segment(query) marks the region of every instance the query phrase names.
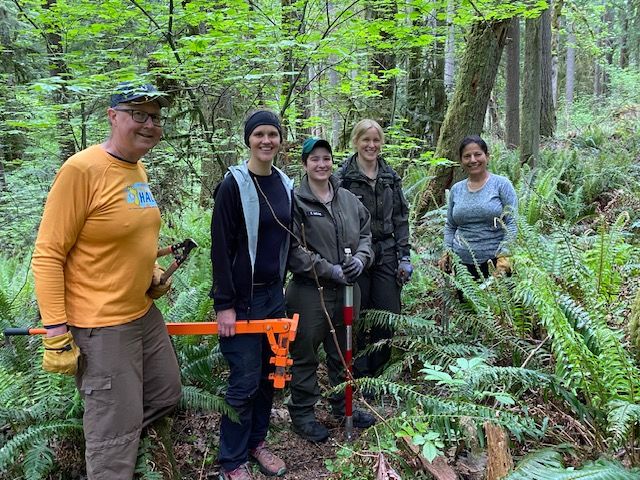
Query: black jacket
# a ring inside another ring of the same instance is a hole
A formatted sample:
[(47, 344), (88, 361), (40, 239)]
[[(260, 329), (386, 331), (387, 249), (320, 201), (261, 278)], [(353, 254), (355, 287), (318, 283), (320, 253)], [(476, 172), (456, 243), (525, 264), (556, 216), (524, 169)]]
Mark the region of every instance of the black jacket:
[(390, 248), (395, 248), (398, 259), (410, 255), (408, 210), (408, 205), (402, 190), (401, 178), (382, 158), (378, 156), (378, 172), (373, 189), (367, 178), (359, 169), (356, 158), (357, 153), (346, 160), (339, 169), (336, 174), (341, 181), (342, 187), (352, 192), (363, 204), (371, 214), (371, 230), (375, 255)]
[[(213, 266), (213, 287), (209, 295), (214, 299), (215, 312), (231, 308), (247, 310), (251, 301), (253, 290), (253, 274), (257, 248), (259, 221), (259, 201), (257, 192), (245, 163), (241, 165), (229, 167), (229, 172), (216, 190), (215, 203), (211, 226), (211, 258)], [(281, 279), (284, 279), (289, 248), (289, 235), (281, 247), (279, 254)], [(275, 169), (280, 176), (288, 196), (288, 200), (292, 206), (293, 181), (286, 176), (281, 170)]]

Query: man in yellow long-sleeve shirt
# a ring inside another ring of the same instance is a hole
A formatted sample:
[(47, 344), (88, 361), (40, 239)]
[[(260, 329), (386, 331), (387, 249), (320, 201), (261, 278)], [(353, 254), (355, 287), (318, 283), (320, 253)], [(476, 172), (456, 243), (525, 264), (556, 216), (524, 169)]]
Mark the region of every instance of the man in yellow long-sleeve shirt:
[(43, 367), (49, 371), (76, 375), (77, 385), (85, 401), (84, 424), (88, 480), (131, 480), (133, 476), (141, 430), (173, 409), (179, 400), (181, 389), (179, 368), (161, 314), (152, 301), (167, 292), (169, 286), (159, 284), (161, 271), (155, 263), (160, 225), (160, 213), (148, 185), (146, 172), (140, 160), (161, 139), (163, 120), (160, 108), (168, 105), (166, 99), (151, 85), (120, 84), (107, 112), (112, 134), (104, 143), (92, 146), (70, 157), (60, 168), (48, 196), (35, 246), (33, 261), (36, 294), (44, 326), (47, 330)]

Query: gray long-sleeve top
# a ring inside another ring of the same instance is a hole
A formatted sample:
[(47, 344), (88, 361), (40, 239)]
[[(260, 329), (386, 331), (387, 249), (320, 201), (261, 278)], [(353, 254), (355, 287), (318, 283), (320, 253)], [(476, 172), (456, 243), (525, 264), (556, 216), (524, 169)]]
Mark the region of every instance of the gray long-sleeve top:
[(499, 175), (491, 174), (489, 178), (481, 190), (470, 192), (467, 185), (467, 179), (458, 182), (451, 188), (444, 234), (444, 240), (445, 248), (452, 250), (458, 255), (463, 263), (472, 264), (476, 261), (482, 263), (498, 256), (509, 254), (509, 246), (515, 239), (517, 232), (516, 216), (518, 206), (516, 192), (508, 178)]

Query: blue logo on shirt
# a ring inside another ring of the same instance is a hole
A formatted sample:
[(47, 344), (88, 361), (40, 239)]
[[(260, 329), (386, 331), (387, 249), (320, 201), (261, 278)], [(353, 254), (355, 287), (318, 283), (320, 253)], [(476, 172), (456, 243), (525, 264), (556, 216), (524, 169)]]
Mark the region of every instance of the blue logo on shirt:
[(147, 183), (141, 182), (125, 187), (126, 202), (139, 208), (153, 208), (158, 206), (151, 192)]

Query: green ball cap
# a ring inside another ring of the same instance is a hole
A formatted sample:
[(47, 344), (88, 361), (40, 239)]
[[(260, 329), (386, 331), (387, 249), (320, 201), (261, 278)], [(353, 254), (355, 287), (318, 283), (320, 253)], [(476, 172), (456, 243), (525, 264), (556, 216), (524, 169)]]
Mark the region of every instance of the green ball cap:
[(318, 147), (323, 147), (327, 149), (332, 156), (332, 150), (331, 146), (328, 141), (315, 137), (310, 137), (305, 140), (303, 144), (302, 151), (302, 156), (303, 162), (307, 158), (314, 148)]

